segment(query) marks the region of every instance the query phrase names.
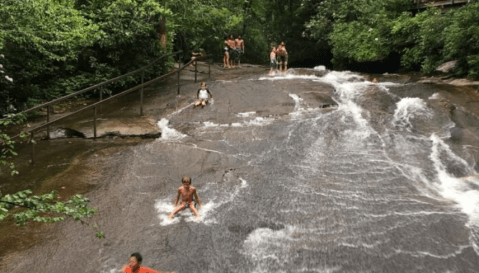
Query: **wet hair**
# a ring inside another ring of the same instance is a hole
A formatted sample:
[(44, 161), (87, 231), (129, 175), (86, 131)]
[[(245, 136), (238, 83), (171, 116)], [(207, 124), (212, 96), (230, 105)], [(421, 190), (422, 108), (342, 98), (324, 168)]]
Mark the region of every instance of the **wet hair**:
[(138, 252), (136, 252), (130, 255), (132, 256), (129, 257), (135, 257), (139, 264), (140, 263), (142, 262), (142, 257), (140, 253)]
[(231, 35), (228, 35), (229, 40), (230, 39), (234, 39), (234, 35), (233, 34), (229, 34)]
[[(205, 85), (206, 87), (207, 85), (207, 83), (205, 82), (201, 82), (200, 85), (201, 86)], [(183, 177), (184, 178), (187, 176)]]
[(242, 38), (242, 36), (243, 35), (239, 34), (238, 33), (237, 38)]
[(189, 182), (190, 185), (191, 183), (191, 178), (188, 176), (184, 176), (182, 179), (182, 183), (185, 181)]

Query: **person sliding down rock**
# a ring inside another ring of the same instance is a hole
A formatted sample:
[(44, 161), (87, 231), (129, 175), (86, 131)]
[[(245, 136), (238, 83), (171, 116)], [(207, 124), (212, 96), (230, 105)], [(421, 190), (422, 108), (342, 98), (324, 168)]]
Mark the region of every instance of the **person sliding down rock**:
[[(198, 196), (195, 187), (191, 186), (191, 178), (185, 175), (182, 179), (183, 186), (179, 187), (177, 196), (173, 205), (177, 206), (170, 214), (168, 217), (169, 219), (173, 219), (174, 215), (183, 210), (189, 207), (191, 211), (196, 215), (195, 219), (199, 219), (200, 215), (195, 206), (194, 200), (195, 198), (200, 208), (202, 207), (200, 198)], [(179, 201), (181, 195), (182, 201), (178, 207), (177, 205)]]
[(214, 100), (213, 96), (209, 90), (207, 88), (207, 84), (204, 82), (202, 82), (200, 88), (197, 93), (197, 100), (194, 105), (195, 108), (201, 104), (203, 108), (206, 104), (207, 104), (210, 97), (211, 97), (211, 101), (214, 102)]

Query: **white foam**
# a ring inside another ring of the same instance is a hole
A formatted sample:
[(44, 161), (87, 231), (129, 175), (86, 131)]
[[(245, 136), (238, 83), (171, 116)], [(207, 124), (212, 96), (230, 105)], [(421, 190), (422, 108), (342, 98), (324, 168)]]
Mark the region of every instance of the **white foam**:
[(163, 226), (179, 223), (182, 218), (188, 222), (202, 222), (205, 224), (209, 224), (215, 221), (207, 221), (209, 215), (214, 209), (218, 205), (213, 202), (209, 202), (205, 204), (202, 204), (202, 208), (197, 207), (199, 214), (200, 212), (200, 218), (195, 220), (195, 216), (190, 209), (186, 209), (182, 211), (178, 212), (172, 220), (168, 219), (168, 215), (173, 211), (175, 207), (170, 200), (156, 200), (155, 207), (158, 213), (158, 217), (160, 221), (160, 225)]
[(256, 112), (252, 111), (254, 112), (249, 112), (239, 113), (235, 116), (239, 117), (248, 117), (252, 116), (256, 114)]
[(244, 125), (240, 123), (233, 123), (232, 122), (231, 127), (241, 127)]
[(268, 80), (272, 81), (277, 80), (281, 80), (300, 79), (306, 79), (315, 80), (319, 80), (320, 78), (314, 75), (301, 75), (288, 74), (284, 75), (269, 77), (260, 77), (259, 80)]
[(327, 74), (319, 79), (320, 81), (328, 83), (334, 86), (336, 86), (343, 83), (355, 81), (363, 81), (364, 77), (352, 72), (348, 71), (332, 71)]
[(439, 93), (435, 93), (428, 98), (430, 100), (432, 100), (441, 99), (441, 95), (440, 97)]
[(274, 120), (274, 118), (270, 118), (256, 117), (257, 118), (247, 121), (243, 121), (244, 125), (249, 126), (262, 126), (271, 124)]
[(326, 71), (326, 67), (323, 65), (318, 65), (320, 66), (315, 66), (313, 69), (313, 70), (318, 71)]
[(241, 186), (239, 187), (244, 188), (248, 187), (248, 185), (247, 181), (242, 178), (239, 178), (241, 182)]
[(174, 129), (168, 127), (169, 121), (168, 119), (162, 118), (158, 123), (158, 125), (161, 131), (161, 137), (158, 139), (161, 141), (172, 141), (180, 139), (185, 137), (187, 136), (179, 132)]
[(241, 252), (251, 260), (256, 266), (253, 272), (271, 272), (267, 270), (271, 267), (271, 263), (281, 268), (288, 264), (289, 260), (289, 247), (294, 240), (291, 235), (294, 232), (295, 228), (289, 226), (277, 231), (267, 228), (259, 228), (250, 233), (243, 243), (243, 248)]
[(203, 122), (203, 124), (205, 128), (216, 127), (222, 126), (222, 125), (207, 121), (205, 122)]
[(422, 99), (418, 98), (413, 98), (407, 97), (402, 99), (396, 104), (397, 106), (392, 123), (397, 126), (408, 127), (408, 126), (412, 127), (411, 119), (418, 117), (432, 118), (432, 114), (429, 110), (426, 103)]
[[(433, 134), (430, 138), (433, 142), (432, 151), (430, 157), (434, 164), (440, 184), (440, 195), (457, 203), (463, 212), (468, 215), (471, 224), (479, 227), (479, 190), (477, 190), (477, 186), (479, 186), (479, 175), (474, 172), (473, 168), (468, 165), (466, 161), (455, 155), (450, 149), (447, 144), (442, 141), (439, 137)], [(446, 168), (441, 160), (441, 153), (446, 154), (447, 158), (462, 166), (469, 174), (467, 177), (457, 178), (447, 172)]]

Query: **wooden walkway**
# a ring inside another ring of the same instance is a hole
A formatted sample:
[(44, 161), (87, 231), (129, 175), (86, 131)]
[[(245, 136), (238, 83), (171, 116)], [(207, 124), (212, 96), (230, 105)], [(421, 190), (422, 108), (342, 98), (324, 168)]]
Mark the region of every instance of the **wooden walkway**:
[(413, 0), (414, 4), (414, 8), (418, 9), (422, 9), (425, 8), (429, 6), (435, 6), (445, 8), (449, 8), (453, 6), (458, 6), (463, 5), (469, 2), (471, 0), (435, 0), (437, 1), (429, 0)]

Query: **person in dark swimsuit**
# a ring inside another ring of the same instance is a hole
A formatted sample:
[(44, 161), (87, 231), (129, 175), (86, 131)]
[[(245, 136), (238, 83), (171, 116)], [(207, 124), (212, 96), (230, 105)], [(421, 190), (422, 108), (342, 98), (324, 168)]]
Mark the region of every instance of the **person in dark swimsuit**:
[(223, 41), (224, 45), (224, 68), (231, 68), (231, 66), (229, 64), (229, 59), (230, 57), (228, 43), (228, 39), (225, 35), (224, 42)]
[(284, 72), (287, 72), (288, 54), (288, 53), (285, 47), (285, 43), (283, 40), (278, 47), (276, 53), (279, 67), (279, 71), (282, 72), (282, 67), (284, 63)]
[(243, 40), (241, 35), (238, 35), (236, 39), (235, 38), (236, 56), (236, 60), (238, 63), (238, 67), (242, 68), (241, 67), (240, 60), (241, 62), (241, 57), (244, 53), (244, 40)]

